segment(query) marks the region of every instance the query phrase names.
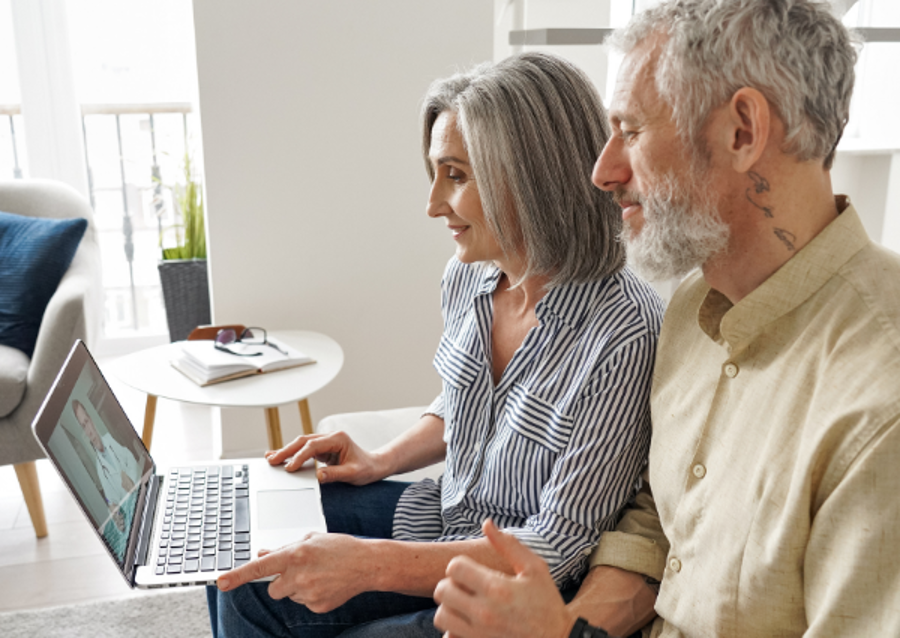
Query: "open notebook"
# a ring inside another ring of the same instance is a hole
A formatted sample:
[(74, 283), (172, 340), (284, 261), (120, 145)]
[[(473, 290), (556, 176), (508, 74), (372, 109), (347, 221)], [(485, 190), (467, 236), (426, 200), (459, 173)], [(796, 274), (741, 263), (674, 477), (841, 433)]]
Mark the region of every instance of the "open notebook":
[(230, 352), (216, 349), (212, 340), (192, 340), (179, 342), (180, 350), (178, 354), (171, 362), (172, 366), (196, 383), (202, 386), (261, 373), (265, 373), (315, 363), (313, 359), (295, 348), (273, 338), (269, 341), (277, 345), (277, 349), (267, 344), (261, 345), (250, 345), (239, 343), (228, 345)]

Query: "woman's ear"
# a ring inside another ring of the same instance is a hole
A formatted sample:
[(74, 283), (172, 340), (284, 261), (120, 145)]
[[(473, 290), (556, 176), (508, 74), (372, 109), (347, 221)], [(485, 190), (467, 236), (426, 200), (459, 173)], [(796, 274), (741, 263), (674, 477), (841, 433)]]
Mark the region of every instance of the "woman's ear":
[(761, 157), (769, 141), (772, 111), (768, 101), (759, 90), (747, 87), (743, 87), (734, 93), (727, 107), (728, 116), (726, 120), (729, 127), (729, 142), (727, 150), (731, 157), (732, 166), (735, 171), (743, 173), (749, 171)]

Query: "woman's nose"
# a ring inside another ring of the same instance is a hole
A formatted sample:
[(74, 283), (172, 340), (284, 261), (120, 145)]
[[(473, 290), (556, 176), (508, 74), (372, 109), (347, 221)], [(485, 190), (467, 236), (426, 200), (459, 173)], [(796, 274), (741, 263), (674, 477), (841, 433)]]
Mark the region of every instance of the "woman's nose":
[(439, 186), (436, 179), (432, 184), (426, 208), (426, 214), (430, 217), (435, 218), (446, 215), (452, 210), (445, 195)]

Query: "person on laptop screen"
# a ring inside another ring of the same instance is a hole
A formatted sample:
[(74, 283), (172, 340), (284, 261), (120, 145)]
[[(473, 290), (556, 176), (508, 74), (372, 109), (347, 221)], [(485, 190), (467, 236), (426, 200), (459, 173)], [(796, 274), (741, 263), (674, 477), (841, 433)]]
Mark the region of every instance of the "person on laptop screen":
[(103, 396), (98, 394), (97, 380), (89, 369), (80, 373), (72, 391), (58, 415), (58, 422), (47, 442), (49, 453), (67, 470), (66, 479), (71, 489), (76, 492), (85, 512), (120, 564), (124, 560), (134, 517), (138, 491), (143, 473), (152, 470), (149, 465), (145, 467), (131, 450), (121, 443), (116, 431), (116, 424), (104, 421)]
[(118, 443), (110, 433), (101, 435), (84, 405), (77, 399), (73, 399), (71, 403), (76, 419), (96, 453), (95, 457), (98, 477), (101, 484), (104, 497), (111, 512), (115, 511), (120, 503), (130, 494), (139, 480), (141, 473), (134, 455), (126, 448)]
[[(213, 632), (220, 636), (274, 635), (339, 636), (441, 635), (433, 626), (433, 592), (452, 557), (462, 554), (512, 574), (512, 568), (480, 533), (488, 516), (544, 558), (559, 588), (576, 588), (587, 566), (587, 555), (603, 531), (614, 528), (620, 510), (637, 491), (650, 436), (648, 394), (663, 305), (652, 289), (625, 267), (620, 215), (610, 195), (594, 188), (588, 176), (609, 135), (605, 109), (586, 75), (561, 57), (529, 52), (433, 83), (423, 107), (423, 152), (431, 187), (426, 214), (445, 223), (457, 248), (446, 268), (442, 286), (443, 333), (434, 362), (444, 388), (414, 428), (377, 452), (364, 452), (344, 433), (303, 436), (268, 456), (270, 463), (295, 470), (313, 457), (328, 464), (318, 469), (328, 534), (314, 534), (266, 554), (218, 578), (219, 589), (208, 589)], [(445, 460), (443, 479), (409, 484), (381, 480), (387, 477)], [(272, 583), (249, 582), (275, 576)]]
[(119, 560), (123, 559), (136, 503), (135, 486), (140, 482), (141, 470), (135, 457), (128, 449), (115, 440), (111, 433), (100, 434), (92, 418), (83, 403), (77, 399), (72, 399), (71, 406), (75, 418), (88, 440), (94, 452), (95, 470), (99, 481), (100, 493), (109, 511), (109, 517), (98, 524), (98, 529)]

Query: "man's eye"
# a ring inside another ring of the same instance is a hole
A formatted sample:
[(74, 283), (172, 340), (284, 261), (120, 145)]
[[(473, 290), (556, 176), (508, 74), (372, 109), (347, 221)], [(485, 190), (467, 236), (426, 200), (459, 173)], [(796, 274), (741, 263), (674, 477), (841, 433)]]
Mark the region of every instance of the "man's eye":
[(637, 131), (629, 130), (622, 130), (620, 134), (622, 139), (627, 142), (633, 140), (637, 135)]

